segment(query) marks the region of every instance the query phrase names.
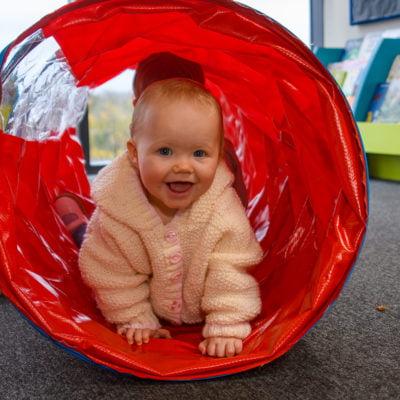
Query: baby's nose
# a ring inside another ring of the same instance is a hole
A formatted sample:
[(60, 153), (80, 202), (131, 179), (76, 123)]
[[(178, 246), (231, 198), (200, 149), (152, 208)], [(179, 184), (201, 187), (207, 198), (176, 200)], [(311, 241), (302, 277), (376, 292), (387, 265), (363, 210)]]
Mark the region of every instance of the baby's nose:
[(180, 160), (176, 162), (173, 167), (173, 172), (176, 173), (191, 173), (193, 172), (193, 168), (190, 162), (186, 160)]

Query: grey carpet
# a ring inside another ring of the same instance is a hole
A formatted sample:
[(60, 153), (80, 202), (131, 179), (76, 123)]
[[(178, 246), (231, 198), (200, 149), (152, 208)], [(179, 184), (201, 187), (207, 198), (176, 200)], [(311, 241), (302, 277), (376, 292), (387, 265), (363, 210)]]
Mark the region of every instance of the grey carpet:
[[(365, 400), (400, 399), (400, 216), (400, 183), (372, 180), (371, 185), (371, 213), (367, 238), (356, 267), (341, 295), (315, 327), (288, 352), (273, 363), (239, 374), (210, 380), (185, 382), (164, 382), (139, 379), (104, 370), (79, 360), (44, 338), (24, 320), (4, 297), (0, 297), (0, 400), (23, 399), (115, 399), (119, 400), (188, 399), (192, 400), (245, 399), (318, 399)], [(376, 306), (387, 306), (385, 311), (377, 311)]]

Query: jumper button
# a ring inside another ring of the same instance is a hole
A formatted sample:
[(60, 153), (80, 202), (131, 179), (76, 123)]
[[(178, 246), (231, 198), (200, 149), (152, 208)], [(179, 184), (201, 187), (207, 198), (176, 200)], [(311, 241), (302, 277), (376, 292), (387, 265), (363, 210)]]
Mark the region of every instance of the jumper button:
[(175, 264), (179, 263), (182, 259), (182, 255), (181, 252), (176, 252), (168, 257), (170, 264)]
[(172, 244), (177, 242), (177, 234), (174, 230), (170, 229), (165, 233), (165, 238), (168, 242)]
[(170, 310), (172, 311), (176, 311), (180, 310), (181, 306), (181, 303), (178, 301), (173, 301), (170, 305)]
[(177, 281), (181, 280), (181, 279), (183, 275), (183, 274), (184, 273), (180, 272), (178, 273), (172, 277), (171, 278), (170, 280), (173, 282), (177, 282)]

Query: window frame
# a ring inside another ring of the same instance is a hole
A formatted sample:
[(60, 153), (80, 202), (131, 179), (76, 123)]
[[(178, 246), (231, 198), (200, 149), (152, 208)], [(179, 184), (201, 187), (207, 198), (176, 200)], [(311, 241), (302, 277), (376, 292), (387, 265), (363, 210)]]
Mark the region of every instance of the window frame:
[(89, 105), (87, 107), (84, 114), (78, 126), (78, 135), (84, 155), (85, 159), (85, 168), (87, 174), (96, 174), (107, 164), (92, 165), (90, 155), (90, 148), (89, 125), (89, 120), (88, 116), (89, 112)]

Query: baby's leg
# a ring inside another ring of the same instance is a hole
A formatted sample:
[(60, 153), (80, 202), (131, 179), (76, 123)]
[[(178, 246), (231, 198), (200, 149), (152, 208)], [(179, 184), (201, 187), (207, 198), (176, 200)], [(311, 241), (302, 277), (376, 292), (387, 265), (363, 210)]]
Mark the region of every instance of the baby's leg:
[(78, 247), (81, 246), (88, 222), (88, 219), (79, 200), (74, 196), (70, 194), (62, 194), (55, 200), (55, 204), (56, 210)]

